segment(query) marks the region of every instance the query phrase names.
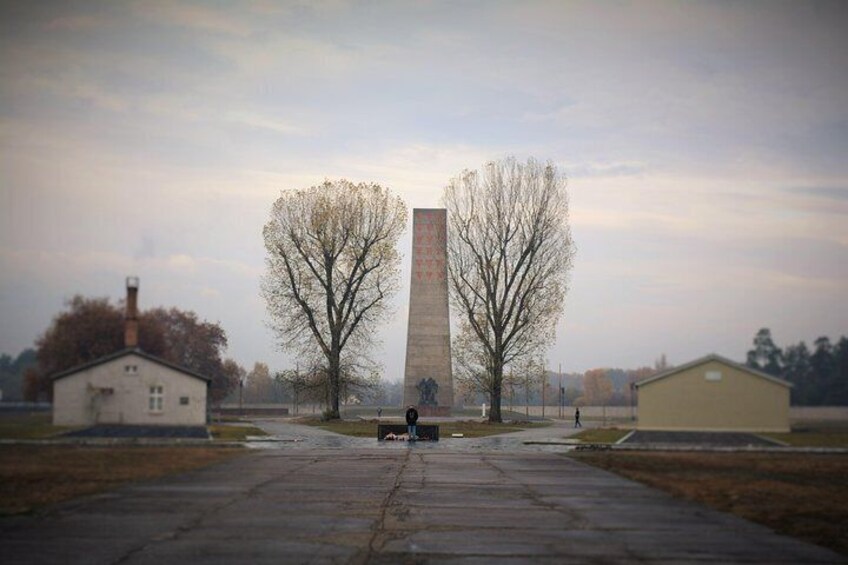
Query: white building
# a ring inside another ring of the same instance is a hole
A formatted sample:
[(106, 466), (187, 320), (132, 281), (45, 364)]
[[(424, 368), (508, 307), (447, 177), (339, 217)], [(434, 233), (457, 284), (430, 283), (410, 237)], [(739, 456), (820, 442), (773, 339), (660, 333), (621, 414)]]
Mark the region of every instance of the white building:
[(77, 426), (101, 424), (166, 425), (205, 425), (209, 379), (136, 349), (126, 349), (54, 376), (53, 425)]
[(100, 424), (171, 425), (201, 426), (206, 424), (208, 390), (211, 379), (144, 352), (137, 348), (138, 338), (137, 302), (138, 279), (132, 277), (127, 279), (128, 296), (125, 335), (125, 349), (53, 376), (53, 425), (80, 426)]

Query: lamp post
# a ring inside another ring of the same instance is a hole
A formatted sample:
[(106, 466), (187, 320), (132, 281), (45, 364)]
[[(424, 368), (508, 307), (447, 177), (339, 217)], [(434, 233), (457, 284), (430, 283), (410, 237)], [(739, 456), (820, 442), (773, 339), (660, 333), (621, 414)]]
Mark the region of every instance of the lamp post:
[(559, 414), (559, 418), (562, 419), (563, 417), (563, 397), (562, 376), (561, 363), (559, 363), (558, 368), (559, 385), (558, 389), (559, 393), (559, 408), (558, 412)]
[(635, 410), (634, 405), (635, 401), (636, 385), (635, 381), (630, 382), (630, 394), (631, 420), (635, 422)]
[(300, 377), (299, 367), (299, 363), (297, 363), (295, 371), (295, 376), (292, 383), (293, 387), (293, 391), (294, 411), (295, 415), (299, 414), (299, 395), (301, 382)]
[(239, 406), (240, 416), (244, 416), (243, 407), (243, 390), (246, 383), (246, 376), (240, 376), (239, 379)]
[(543, 367), (541, 383), (541, 390), (542, 418), (545, 419), (545, 392), (547, 381), (546, 369), (547, 368)]

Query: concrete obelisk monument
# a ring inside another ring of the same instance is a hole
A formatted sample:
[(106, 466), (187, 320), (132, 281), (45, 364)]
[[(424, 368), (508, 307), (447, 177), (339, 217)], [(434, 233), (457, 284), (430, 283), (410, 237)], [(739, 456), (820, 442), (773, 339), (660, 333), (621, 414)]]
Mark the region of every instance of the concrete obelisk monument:
[(446, 209), (413, 209), (412, 267), (404, 387), (404, 405), (416, 405), (421, 416), (436, 415), (449, 415), (454, 400), (451, 358), (450, 323), (449, 319), (446, 240), (447, 236)]

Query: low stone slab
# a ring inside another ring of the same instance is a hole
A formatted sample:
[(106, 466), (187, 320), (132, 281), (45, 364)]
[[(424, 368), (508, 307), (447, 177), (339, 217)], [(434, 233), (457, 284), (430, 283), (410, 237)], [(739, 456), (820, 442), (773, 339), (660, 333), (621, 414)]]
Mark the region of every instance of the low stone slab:
[[(381, 441), (385, 440), (387, 435), (392, 434), (399, 436), (408, 433), (408, 429), (406, 425), (400, 424), (378, 424), (377, 439)], [(439, 441), (439, 425), (418, 425), (417, 428), (418, 441)]]

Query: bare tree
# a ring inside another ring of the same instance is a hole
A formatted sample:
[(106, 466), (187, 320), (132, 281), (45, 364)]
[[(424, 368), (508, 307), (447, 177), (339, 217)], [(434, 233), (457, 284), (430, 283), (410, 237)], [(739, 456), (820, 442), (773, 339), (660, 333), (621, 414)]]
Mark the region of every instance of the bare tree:
[(491, 390), (491, 372), (488, 367), (489, 358), (480, 342), (467, 327), (467, 324), (460, 323), (460, 331), (454, 338), (451, 348), (453, 360), (453, 376), (457, 383), (459, 389), (465, 392), (470, 398), (478, 392), (488, 394)]
[(544, 359), (533, 356), (526, 356), (511, 364), (511, 369), (514, 373), (514, 379), (516, 384), (520, 386), (523, 392), (525, 407), (525, 415), (529, 420), (529, 408), (531, 392), (536, 388), (536, 383), (545, 378), (545, 368)]
[(512, 157), (501, 161), (487, 163), (482, 172), (467, 170), (449, 182), (443, 197), (448, 213), (448, 254), (451, 303), (461, 319), (457, 343), (470, 339), (476, 340), (485, 359), (491, 405), (489, 421), (500, 422), (504, 366), (528, 356), (536, 355), (553, 341), (556, 323), (562, 312), (574, 250), (568, 223), (568, 204), (565, 179), (550, 162), (544, 166), (533, 159), (521, 164)]
[(263, 281), (263, 291), (274, 328), (284, 347), (306, 357), (317, 349), (326, 360), (329, 418), (339, 418), (339, 402), (343, 373), (342, 360), (346, 347), (365, 352), (373, 343), (374, 326), (386, 315), (386, 299), (397, 290), (399, 257), (396, 242), (406, 226), (407, 212), (404, 202), (379, 185), (338, 180), (301, 190), (284, 191), (272, 207), (271, 218), (263, 230), (267, 256), (267, 271)]
[[(332, 388), (328, 377), (329, 373), (324, 360), (315, 358), (313, 363), (295, 369), (277, 373), (274, 379), (278, 384), (288, 390), (291, 395), (294, 414), (298, 414), (300, 402), (307, 402), (324, 406), (330, 406), (330, 395)], [(341, 365), (339, 384), (340, 399), (348, 403), (355, 402), (361, 402), (362, 397), (374, 394), (380, 387), (380, 377), (378, 373), (374, 372), (367, 374), (361, 372), (362, 367), (355, 364), (347, 363), (343, 361)], [(327, 419), (332, 415), (326, 410), (322, 413), (322, 418)]]
[(304, 401), (311, 401), (309, 402), (321, 401), (325, 398), (323, 385), (325, 381), (322, 375), (310, 372), (302, 372), (298, 368), (277, 373), (274, 380), (281, 386), (289, 390), (293, 407), (292, 411), (295, 415), (299, 414), (300, 403)]

